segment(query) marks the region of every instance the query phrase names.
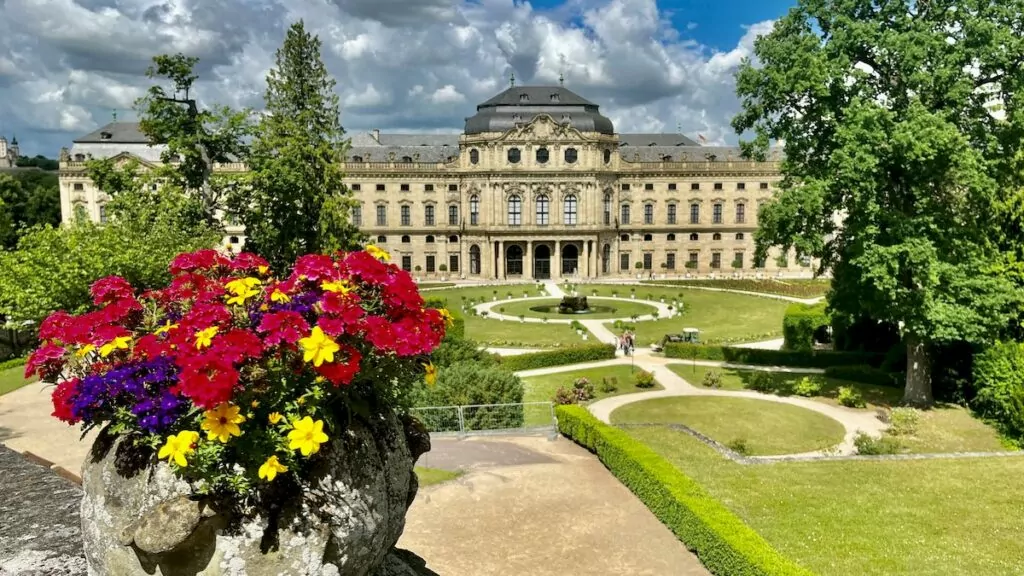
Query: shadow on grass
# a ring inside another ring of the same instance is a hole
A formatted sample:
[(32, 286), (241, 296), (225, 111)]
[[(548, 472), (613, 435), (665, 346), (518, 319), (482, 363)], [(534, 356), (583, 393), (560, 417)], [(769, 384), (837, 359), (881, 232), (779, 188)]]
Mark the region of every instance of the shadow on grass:
[[(840, 387), (848, 387), (858, 391), (866, 402), (872, 405), (889, 408), (898, 406), (902, 396), (902, 390), (897, 388), (861, 383), (830, 378), (816, 374), (801, 374), (749, 371), (737, 371), (733, 373), (743, 382), (744, 389), (756, 389), (760, 391), (781, 396), (789, 396), (796, 395), (795, 388), (802, 379), (806, 378), (820, 386), (820, 391), (813, 396), (828, 398), (836, 400), (838, 396)], [(770, 386), (753, 386), (755, 378), (761, 380), (767, 376), (770, 380)]]

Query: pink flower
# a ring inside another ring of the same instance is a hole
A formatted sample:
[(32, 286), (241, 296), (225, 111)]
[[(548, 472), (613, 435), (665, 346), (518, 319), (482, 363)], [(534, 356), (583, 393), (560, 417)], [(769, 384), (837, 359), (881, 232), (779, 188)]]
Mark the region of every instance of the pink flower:
[(52, 379), (58, 376), (65, 362), (65, 349), (52, 343), (47, 342), (34, 351), (29, 357), (26, 366), (24, 374), (25, 378), (29, 378), (37, 373), (41, 379), (48, 380)]
[(268, 346), (272, 346), (281, 343), (293, 344), (309, 333), (310, 328), (306, 320), (297, 312), (289, 311), (264, 314), (258, 330), (266, 335), (263, 342)]
[(90, 288), (90, 292), (93, 297), (93, 304), (99, 305), (120, 300), (130, 300), (134, 301), (134, 292), (127, 280), (118, 276), (109, 276), (100, 279), (93, 283)]

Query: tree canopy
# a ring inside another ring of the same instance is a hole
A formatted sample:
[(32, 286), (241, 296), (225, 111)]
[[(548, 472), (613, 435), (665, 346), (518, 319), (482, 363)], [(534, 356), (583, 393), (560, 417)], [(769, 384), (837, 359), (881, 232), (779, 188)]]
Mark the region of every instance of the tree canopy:
[(58, 181), (56, 174), (33, 170), (0, 174), (0, 249), (14, 247), (23, 231), (33, 226), (41, 224), (57, 225), (60, 220), (60, 203)]
[(753, 133), (754, 139), (740, 143), (748, 156), (764, 160), (770, 141), (781, 141), (785, 146), (780, 193), (761, 210), (756, 238), (759, 258), (775, 245), (816, 257), (835, 276), (829, 306), (842, 313), (879, 319), (901, 326), (908, 353), (906, 401), (925, 404), (931, 402), (929, 344), (958, 341), (983, 342), (1004, 330), (1020, 310), (1021, 290), (1012, 280), (1020, 257), (1024, 126), (1018, 92), (1024, 82), (1024, 0), (947, 0), (931, 1), (802, 0), (755, 43), (754, 60), (744, 63), (737, 75), (737, 89), (743, 108), (732, 124), (740, 134)]

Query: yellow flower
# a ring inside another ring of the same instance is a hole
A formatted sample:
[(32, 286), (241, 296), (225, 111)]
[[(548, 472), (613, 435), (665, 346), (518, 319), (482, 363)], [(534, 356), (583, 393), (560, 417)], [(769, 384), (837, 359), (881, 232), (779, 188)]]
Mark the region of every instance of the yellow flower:
[(187, 467), (188, 463), (185, 457), (194, 452), (194, 444), (199, 440), (199, 433), (194, 431), (183, 431), (175, 435), (169, 435), (166, 442), (160, 449), (158, 453), (158, 458), (162, 459), (167, 458), (169, 463), (173, 460), (179, 467)]
[(161, 326), (155, 330), (154, 334), (159, 335), (170, 331), (170, 330), (178, 328), (178, 324), (173, 323), (169, 320), (167, 320), (164, 325)]
[(439, 311), (441, 315), (445, 320), (448, 326), (454, 326), (454, 320), (452, 314), (445, 308), (440, 308)]
[(323, 420), (313, 421), (311, 417), (307, 416), (302, 419), (293, 421), (293, 429), (288, 435), (290, 450), (299, 450), (303, 456), (309, 456), (319, 451), (320, 445), (328, 441), (328, 437), (323, 431)]
[(204, 420), (201, 425), (202, 429), (208, 432), (208, 439), (218, 439), (223, 443), (227, 443), (231, 436), (241, 436), (241, 431), (239, 424), (243, 423), (246, 419), (244, 415), (240, 414), (240, 408), (229, 403), (221, 403), (213, 409), (205, 411)]
[(234, 304), (243, 305), (245, 301), (258, 295), (259, 291), (254, 288), (262, 283), (259, 279), (251, 277), (247, 277), (230, 281), (225, 286), (226, 290), (234, 295), (227, 300), (228, 305)]
[(266, 275), (269, 271), (269, 266), (263, 265), (257, 267), (258, 272), (262, 275)]
[(425, 369), (425, 381), (428, 386), (431, 386), (435, 385), (437, 377), (437, 368), (430, 362), (423, 365)]
[(237, 304), (238, 305), (244, 305), (247, 300), (259, 295), (259, 291), (255, 290), (246, 290), (240, 294), (235, 295), (228, 298), (227, 303), (229, 305)]
[(365, 251), (375, 258), (386, 262), (390, 260), (390, 256), (388, 252), (374, 245), (368, 245)]
[(254, 409), (259, 407), (260, 403), (258, 400), (253, 400), (251, 403), (251, 407)]
[(276, 303), (287, 303), (291, 301), (291, 298), (285, 293), (279, 290), (275, 289), (271, 295), (271, 300)]
[(278, 473), (283, 473), (288, 471), (288, 468), (280, 463), (276, 455), (272, 455), (261, 465), (258, 471), (258, 475), (260, 479), (265, 479), (268, 481), (273, 481)]
[(299, 340), (300, 345), (304, 351), (304, 362), (312, 362), (315, 367), (319, 367), (325, 362), (334, 362), (334, 353), (340, 349), (339, 345), (324, 333), (319, 326), (313, 328), (312, 332), (310, 336)]
[(340, 280), (338, 281), (326, 281), (321, 284), (321, 288), (326, 291), (339, 293), (343, 295), (348, 294), (352, 289), (351, 284), (346, 280)]
[(278, 412), (273, 412), (268, 415), (268, 420), (271, 424), (275, 425), (279, 423), (284, 417)]
[(203, 330), (196, 332), (195, 337), (195, 344), (196, 348), (201, 350), (202, 348), (211, 346), (212, 338), (218, 333), (218, 328), (214, 326)]
[(92, 352), (96, 349), (96, 345), (90, 343), (83, 346), (76, 352), (76, 356), (83, 357)]
[(113, 352), (118, 349), (127, 349), (132, 340), (131, 337), (123, 336), (121, 337), (117, 337), (100, 347), (100, 355), (103, 357), (107, 357)]

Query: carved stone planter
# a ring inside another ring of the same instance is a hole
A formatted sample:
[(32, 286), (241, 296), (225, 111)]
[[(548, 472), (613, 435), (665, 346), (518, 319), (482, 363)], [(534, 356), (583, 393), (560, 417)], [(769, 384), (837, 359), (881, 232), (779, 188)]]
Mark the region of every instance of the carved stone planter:
[(274, 500), (271, 507), (241, 513), (229, 506), (194, 498), (190, 484), (176, 477), (165, 462), (154, 464), (152, 458), (105, 434), (100, 434), (83, 468), (82, 534), (90, 576), (279, 576), (368, 576), (434, 574), (408, 562), (409, 553), (393, 554), (394, 546), (403, 532), (406, 512), (417, 492), (418, 482), (413, 467), (417, 458), (430, 449), (429, 435), (417, 421), (386, 414), (354, 422), (324, 445), (302, 487)]

